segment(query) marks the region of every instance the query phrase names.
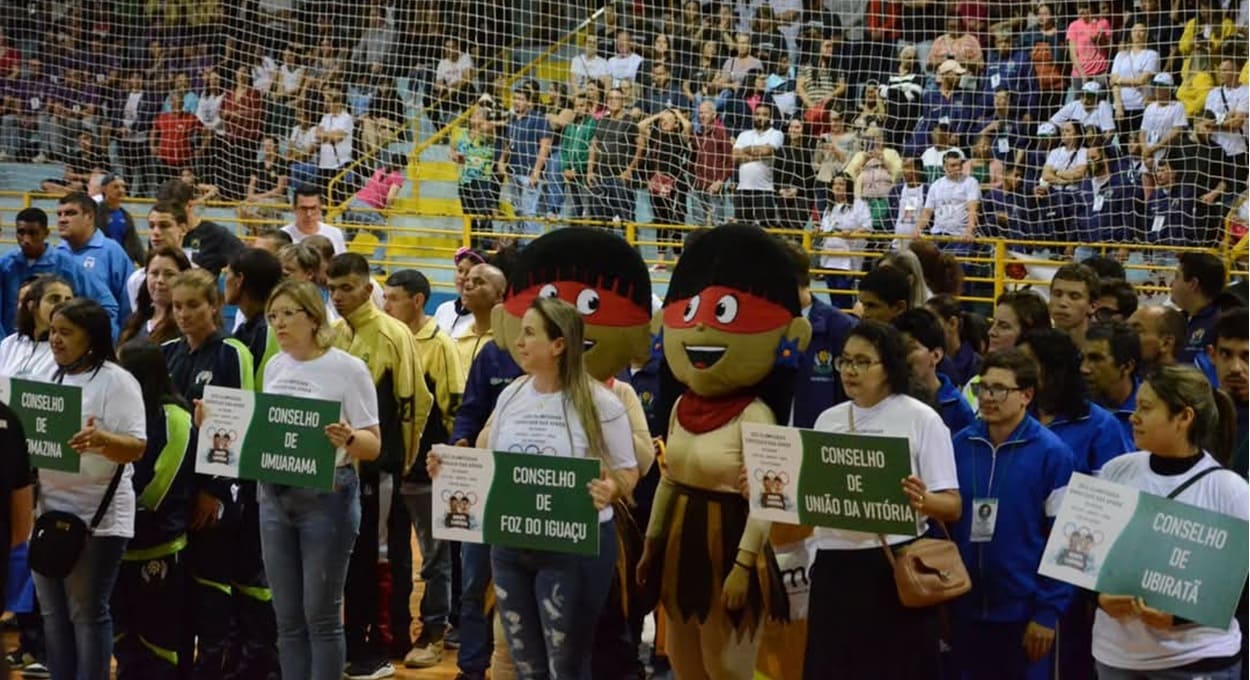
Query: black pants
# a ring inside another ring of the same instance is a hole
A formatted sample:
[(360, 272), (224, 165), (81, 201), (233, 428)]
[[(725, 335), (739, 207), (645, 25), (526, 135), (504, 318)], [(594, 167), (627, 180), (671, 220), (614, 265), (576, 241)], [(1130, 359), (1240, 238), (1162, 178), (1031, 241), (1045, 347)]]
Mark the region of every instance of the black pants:
[(261, 554), (259, 527), (259, 508), (256, 497), (256, 482), (240, 480), (239, 496), (241, 507), (241, 517), (237, 533), (237, 548), (234, 553), (232, 580), (233, 617), (236, 623), (230, 646), (232, 658), (237, 660), (237, 668), (232, 678), (236, 680), (264, 680), (276, 676), (278, 665), (276, 642), (276, 621)]
[(138, 196), (144, 196), (154, 188), (150, 185), (154, 182), (150, 149), (146, 140), (135, 141), (123, 139), (117, 141), (119, 154), (125, 177), (128, 183), (131, 195)]
[(388, 534), (388, 556), (393, 587), (389, 603), (392, 639), (390, 647), (393, 656), (404, 656), (412, 645), (411, 632), (412, 617), (409, 603), (413, 589), (413, 557), (411, 543), (413, 524), (401, 495), (402, 484), (396, 483), (393, 487), (393, 491)]
[(939, 626), (936, 608), (907, 609), (899, 602), (891, 568), (881, 549), (837, 551), (819, 550), (810, 571), (811, 591), (804, 668), (804, 680), (819, 680), (829, 677), (833, 668), (839, 677), (890, 680), (921, 680), (939, 677)]
[(184, 559), (184, 550), (173, 554), (149, 560), (121, 562), (110, 605), (114, 623), (114, 655), (117, 660), (117, 680), (174, 680), (181, 677), (179, 670), (179, 653), (186, 622), (195, 614), (182, 605), (181, 594), (185, 592), (188, 575)]
[(388, 601), (391, 584), (389, 565), (380, 565), (379, 529), (381, 518), (381, 471), (376, 465), (367, 464), (360, 466), (360, 502), (362, 506), (359, 531), (349, 562), (344, 596), (345, 632), (348, 663), (373, 664), (386, 659), (391, 641), (389, 626), (389, 609), (383, 619), (384, 602)]
[(740, 190), (734, 195), (735, 221), (754, 222), (763, 227), (773, 227), (776, 223), (776, 204), (774, 192), (769, 191)]

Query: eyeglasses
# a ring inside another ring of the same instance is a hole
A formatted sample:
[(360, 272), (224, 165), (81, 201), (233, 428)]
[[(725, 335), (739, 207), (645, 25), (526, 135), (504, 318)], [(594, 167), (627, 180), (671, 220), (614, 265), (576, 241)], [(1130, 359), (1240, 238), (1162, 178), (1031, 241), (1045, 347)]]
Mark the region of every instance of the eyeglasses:
[(265, 318), (270, 325), (275, 325), (280, 321), (284, 323), (291, 321), (296, 316), (300, 314), (307, 314), (306, 310), (302, 308), (294, 308), (290, 309), (272, 310), (266, 314)]
[(980, 399), (986, 399), (992, 401), (999, 401), (1004, 399), (1012, 392), (1020, 391), (1023, 388), (994, 384), (974, 383), (973, 388), (973, 393)]
[(879, 360), (873, 360), (860, 357), (856, 358), (838, 357), (834, 362), (835, 368), (840, 372), (847, 372), (849, 369), (856, 373), (861, 373), (871, 368), (871, 367), (883, 363)]
[(1102, 322), (1112, 321), (1123, 313), (1118, 309), (1107, 307), (1099, 307), (1094, 312), (1094, 316), (1097, 321)]

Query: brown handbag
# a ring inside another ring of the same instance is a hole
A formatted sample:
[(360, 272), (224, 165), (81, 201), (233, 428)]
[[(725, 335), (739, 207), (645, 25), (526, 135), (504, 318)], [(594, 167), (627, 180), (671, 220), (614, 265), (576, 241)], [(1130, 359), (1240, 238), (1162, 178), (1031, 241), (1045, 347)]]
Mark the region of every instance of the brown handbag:
[[(891, 566), (900, 602), (904, 606), (910, 608), (924, 608), (950, 601), (968, 592), (971, 588), (970, 577), (960, 555), (958, 547), (952, 540), (944, 523), (938, 522), (946, 539), (919, 538), (895, 552), (886, 541), (884, 535), (878, 534), (878, 539)], [(850, 432), (855, 433), (853, 403), (848, 410), (848, 421)]]

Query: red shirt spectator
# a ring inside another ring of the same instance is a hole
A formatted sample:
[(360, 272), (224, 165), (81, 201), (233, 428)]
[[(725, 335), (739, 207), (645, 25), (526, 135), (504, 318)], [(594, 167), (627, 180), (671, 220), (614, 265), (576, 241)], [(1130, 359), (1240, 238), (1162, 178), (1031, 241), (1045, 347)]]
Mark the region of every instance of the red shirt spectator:
[(3, 34), (0, 34), (0, 78), (16, 76), (21, 64), (22, 57), (20, 52), (15, 48), (7, 44), (7, 40)]
[(378, 168), (357, 195), (356, 199), (374, 208), (381, 209), (388, 207), (392, 188), (397, 191), (405, 184), (405, 177), (403, 172), (399, 170), (393, 170), (389, 171), (385, 168)]
[[(694, 188), (699, 191), (708, 191), (711, 184), (718, 183), (725, 184), (732, 176), (734, 168), (732, 159), (733, 147), (732, 141), (719, 118), (712, 118), (710, 123), (701, 121), (703, 127), (695, 136), (694, 145), (695, 149), (694, 160), (695, 177)], [(702, 109), (699, 117), (703, 119)]]
[(230, 91), (223, 99), (221, 107), (221, 115), (227, 137), (238, 140), (258, 140), (262, 133), (262, 101), (258, 92), (249, 86)]
[(194, 114), (181, 111), (168, 111), (157, 115), (151, 134), (151, 143), (152, 155), (166, 165), (179, 168), (185, 167), (193, 159), (195, 152), (193, 140), (202, 127)]
[(891, 0), (869, 0), (865, 13), (867, 27), (870, 33), (876, 35), (888, 42), (894, 43), (899, 37), (900, 23), (898, 2)]

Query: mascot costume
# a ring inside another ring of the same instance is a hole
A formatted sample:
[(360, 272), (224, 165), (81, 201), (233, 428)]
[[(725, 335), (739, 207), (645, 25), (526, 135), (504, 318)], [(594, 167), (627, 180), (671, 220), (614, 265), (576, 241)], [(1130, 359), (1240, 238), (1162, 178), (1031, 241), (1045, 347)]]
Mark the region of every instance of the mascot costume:
[[(643, 259), (622, 238), (608, 232), (581, 228), (565, 228), (540, 236), (522, 250), (510, 272), (508, 288), (503, 302), (493, 310), (492, 327), (497, 344), (511, 352), (519, 335), (523, 315), (536, 297), (557, 297), (576, 307), (585, 321), (585, 367), (592, 377), (605, 383), (624, 403), (631, 423), (640, 479), (645, 478), (654, 460), (655, 444), (650, 435), (643, 406), (629, 381), (615, 378), (633, 365), (645, 363), (651, 352), (652, 294), (650, 276)], [(649, 612), (655, 605), (634, 587), (632, 573), (641, 555), (643, 529), (634, 524), (632, 509), (620, 502), (615, 513), (618, 541), (618, 563), (612, 591), (601, 618), (593, 660), (596, 680), (640, 677), (628, 667), (629, 658), (637, 668), (637, 641), (631, 641), (626, 622), (634, 612)], [(497, 680), (513, 677), (499, 620), (496, 616), (496, 642), (491, 675)], [(492, 425), (488, 423), (480, 442)]]
[(637, 577), (657, 590), (668, 618), (666, 647), (677, 680), (731, 680), (752, 678), (763, 625), (768, 618), (787, 618), (788, 601), (769, 542), (769, 523), (748, 518), (748, 504), (739, 491), (743, 464), (740, 424), (744, 422), (787, 423), (799, 358), (811, 337), (811, 327), (801, 313), (792, 259), (782, 242), (755, 226), (731, 223), (708, 231), (690, 243), (674, 269), (664, 306), (653, 324), (664, 360), (661, 372), (661, 408), (672, 403), (663, 475), (655, 497)]

